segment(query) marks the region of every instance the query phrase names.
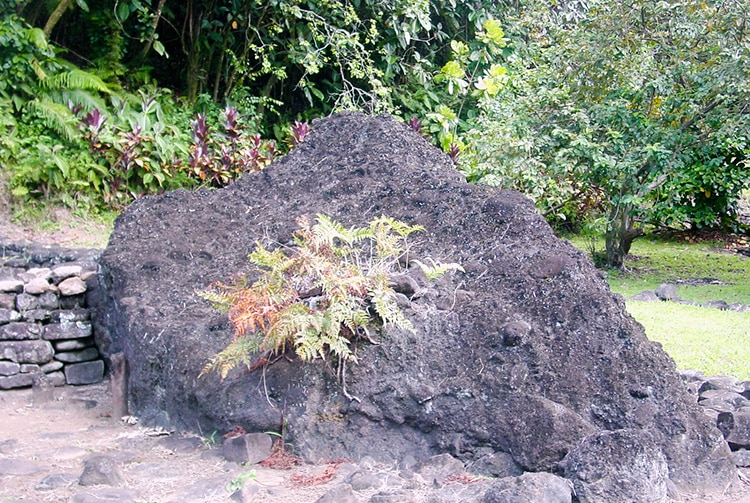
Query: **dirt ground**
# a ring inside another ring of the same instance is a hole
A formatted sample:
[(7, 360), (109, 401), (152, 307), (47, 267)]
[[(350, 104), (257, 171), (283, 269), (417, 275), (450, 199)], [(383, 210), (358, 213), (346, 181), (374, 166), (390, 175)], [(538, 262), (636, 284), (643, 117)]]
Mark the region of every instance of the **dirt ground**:
[[(208, 438), (179, 435), (113, 420), (110, 416), (111, 405), (107, 381), (96, 385), (55, 388), (52, 400), (42, 400), (30, 389), (0, 391), (0, 501), (49, 502), (90, 501), (83, 496), (97, 493), (107, 501), (129, 501), (127, 497), (142, 503), (189, 502), (259, 501), (293, 503), (314, 501), (353, 469), (338, 464), (335, 476), (327, 484), (307, 485), (299, 483), (316, 478), (327, 469), (327, 465), (297, 467), (291, 470), (275, 470), (259, 466), (247, 467), (225, 461), (218, 446)], [(85, 459), (94, 453), (107, 455), (114, 459), (125, 479), (124, 486), (103, 496), (103, 486), (84, 487), (78, 484)], [(231, 500), (232, 490), (243, 487), (251, 499)], [(59, 487), (42, 487), (53, 485), (55, 480), (61, 481)]]
[[(227, 462), (221, 457), (218, 445), (210, 440), (211, 432), (206, 433), (206, 438), (176, 435), (114, 420), (110, 417), (111, 405), (108, 382), (95, 385), (55, 388), (53, 400), (40, 402), (31, 389), (0, 391), (0, 501), (39, 502), (132, 501), (141, 503), (251, 501), (297, 503), (313, 502), (355, 468), (337, 465), (335, 477), (325, 484), (300, 485), (300, 481), (315, 480), (329, 465), (298, 467), (292, 470), (277, 470), (255, 466), (250, 468)], [(16, 224), (12, 220), (7, 204), (0, 204), (0, 238), (12, 241), (29, 241), (72, 248), (104, 248), (111, 230), (105, 225), (77, 218), (65, 209), (53, 210), (51, 224), (43, 229)], [(120, 466), (126, 482), (124, 487), (113, 492), (98, 486), (88, 488), (78, 485), (84, 460), (96, 452), (112, 456)], [(40, 485), (47, 476), (55, 476), (48, 481), (59, 480), (60, 487), (42, 489)], [(244, 499), (230, 499), (231, 490), (243, 487)]]
[(49, 221), (42, 227), (15, 223), (8, 209), (0, 203), (0, 237), (10, 241), (29, 241), (44, 244), (55, 244), (67, 248), (105, 248), (111, 229), (105, 224), (74, 216), (68, 209), (62, 208), (51, 210)]

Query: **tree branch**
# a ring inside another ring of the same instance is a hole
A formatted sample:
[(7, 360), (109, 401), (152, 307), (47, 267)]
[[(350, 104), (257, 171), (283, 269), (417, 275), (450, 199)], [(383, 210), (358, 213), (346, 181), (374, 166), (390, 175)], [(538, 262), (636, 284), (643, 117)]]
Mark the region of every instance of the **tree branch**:
[(163, 10), (166, 0), (160, 0), (156, 10), (152, 24), (151, 29), (151, 33), (148, 39), (145, 44), (136, 58), (136, 61), (140, 62), (144, 61), (152, 47), (156, 37), (157, 28), (162, 15)]
[(60, 20), (67, 9), (69, 9), (72, 5), (73, 0), (61, 0), (57, 6), (48, 19), (43, 29), (43, 32), (48, 40), (51, 34), (51, 33), (56, 25)]
[(708, 105), (697, 114), (692, 117), (688, 121), (684, 122), (680, 128), (680, 131), (684, 131), (690, 127), (698, 121), (704, 118), (708, 113), (721, 104), (723, 100), (717, 99), (708, 104)]

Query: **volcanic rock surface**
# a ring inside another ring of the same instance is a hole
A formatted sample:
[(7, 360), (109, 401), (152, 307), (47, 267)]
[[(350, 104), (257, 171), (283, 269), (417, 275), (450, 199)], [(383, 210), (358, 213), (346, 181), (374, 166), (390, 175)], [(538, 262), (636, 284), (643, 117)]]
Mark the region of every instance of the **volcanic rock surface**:
[[(287, 156), (219, 191), (177, 192), (137, 200), (119, 218), (101, 261), (101, 277), (107, 298), (101, 323), (110, 332), (98, 344), (109, 353), (124, 351), (130, 367), (130, 408), (144, 423), (200, 432), (227, 431), (238, 425), (250, 432), (282, 431), (295, 450), (309, 461), (367, 456), (409, 464), (439, 453), (448, 453), (497, 477), (523, 472), (550, 472), (571, 479), (582, 494), (600, 494), (602, 484), (617, 480), (629, 458), (660, 469), (630, 473), (656, 498), (676, 489), (690, 494), (721, 491), (737, 476), (725, 441), (686, 393), (672, 361), (626, 312), (622, 298), (612, 295), (586, 255), (556, 237), (530, 201), (518, 193), (467, 184), (445, 156), (416, 133), (390, 118), (347, 113), (314, 122), (312, 133)], [(412, 267), (412, 292), (404, 287), (403, 310), (416, 332), (388, 328), (376, 336), (382, 344), (357, 343), (358, 365), (347, 365), (346, 389), (361, 401), (345, 399), (330, 361), (304, 364), (294, 357), (281, 359), (265, 371), (238, 369), (222, 382), (216, 374), (197, 377), (208, 359), (233, 339), (230, 323), (194, 293), (217, 281), (253, 271), (247, 259), (256, 242), (290, 244), (297, 216), (324, 213), (347, 226), (362, 226), (381, 213), (427, 229), (412, 236), (411, 256), (460, 263), (466, 272), (451, 272), (432, 284)], [(622, 459), (597, 461), (608, 441), (625, 454), (632, 442), (637, 451)], [(618, 492), (623, 501), (651, 501)]]

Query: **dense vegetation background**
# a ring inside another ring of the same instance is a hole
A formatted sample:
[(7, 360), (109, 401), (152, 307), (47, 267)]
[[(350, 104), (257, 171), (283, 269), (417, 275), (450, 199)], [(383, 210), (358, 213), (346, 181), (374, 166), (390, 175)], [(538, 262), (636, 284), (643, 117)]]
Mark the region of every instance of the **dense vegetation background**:
[(344, 109), (391, 113), (423, 132), (448, 153), (469, 181), (519, 189), (531, 196), (553, 225), (570, 230), (600, 232), (606, 237), (602, 257), (609, 265), (621, 266), (633, 240), (644, 233), (665, 228), (743, 230), (736, 219), (736, 202), (750, 185), (747, 157), (750, 146), (750, 44), (747, 31), (750, 1), (540, 0), (244, 0), (32, 0), (0, 0), (0, 164), (17, 204), (54, 200), (88, 212), (104, 208), (121, 208), (137, 196), (179, 187), (222, 186), (248, 171), (259, 170), (305, 137), (310, 119)]

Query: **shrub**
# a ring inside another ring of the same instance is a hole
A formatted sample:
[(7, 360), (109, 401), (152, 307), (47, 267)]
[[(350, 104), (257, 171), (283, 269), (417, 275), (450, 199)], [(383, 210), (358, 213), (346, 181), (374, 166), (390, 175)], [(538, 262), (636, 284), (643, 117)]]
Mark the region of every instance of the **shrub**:
[(174, 111), (164, 112), (162, 102), (169, 103), (161, 97), (142, 93), (140, 107), (133, 108), (126, 102), (116, 103), (117, 114), (105, 115), (96, 109), (82, 116), (81, 122), (84, 138), (108, 175), (104, 193), (105, 201), (112, 206), (119, 207), (129, 203), (132, 198), (175, 188), (190, 188), (200, 184), (216, 187), (225, 186), (246, 172), (260, 170), (272, 161), (275, 153), (275, 142), (261, 140), (259, 135), (248, 134), (248, 125), (235, 108), (227, 107), (219, 117), (220, 127), (213, 130), (206, 114), (197, 113), (191, 123), (190, 139), (173, 119), (181, 119)]
[(100, 196), (108, 206), (120, 209), (141, 195), (158, 193), (167, 190), (195, 185), (181, 167), (182, 160), (187, 154), (188, 137), (180, 122), (181, 115), (171, 110), (170, 93), (154, 89), (139, 90), (138, 95), (124, 95), (125, 99), (113, 98), (111, 110), (94, 108), (88, 113), (79, 108), (73, 110), (81, 116), (79, 126), (83, 138), (104, 175)]
[[(380, 325), (391, 325), (408, 330), (414, 329), (398, 307), (389, 277), (397, 271), (409, 247), (407, 237), (412, 233), (424, 229), (384, 216), (373, 219), (367, 228), (348, 228), (324, 215), (318, 215), (314, 226), (308, 217), (300, 217), (296, 222), (301, 226), (294, 237), (295, 247), (268, 249), (259, 243), (249, 258), (253, 264), (262, 270), (260, 277), (250, 285), (245, 277), (228, 284), (218, 283), (198, 294), (227, 312), (235, 330), (235, 340), (210, 360), (200, 375), (217, 370), (223, 378), (241, 362), (251, 370), (267, 365), (272, 357), (294, 350), (303, 361), (333, 357), (343, 364), (339, 368), (341, 379), (346, 361), (357, 362), (357, 357), (351, 346), (353, 340), (363, 337), (374, 343), (369, 328)], [(432, 278), (452, 269), (461, 269), (458, 264), (442, 264), (427, 258), (431, 265), (416, 263)]]
[(197, 177), (202, 182), (218, 187), (225, 186), (246, 172), (261, 170), (272, 161), (276, 153), (275, 141), (262, 141), (260, 134), (250, 135), (245, 134), (246, 125), (241, 122), (237, 109), (228, 106), (223, 113), (221, 124), (222, 132), (212, 133), (205, 114), (197, 114), (192, 123), (192, 142), (188, 159), (190, 174)]

